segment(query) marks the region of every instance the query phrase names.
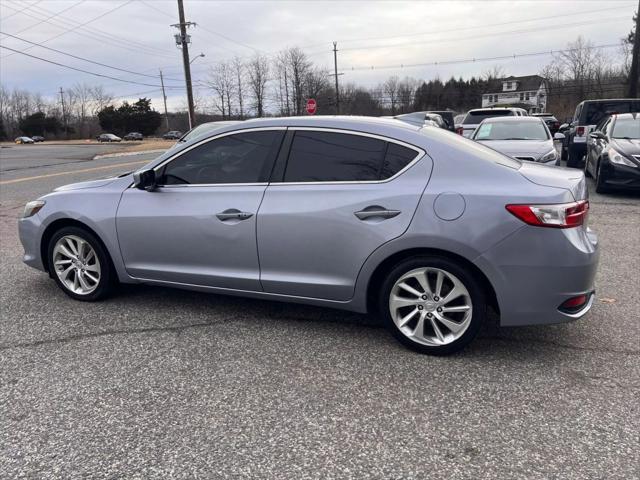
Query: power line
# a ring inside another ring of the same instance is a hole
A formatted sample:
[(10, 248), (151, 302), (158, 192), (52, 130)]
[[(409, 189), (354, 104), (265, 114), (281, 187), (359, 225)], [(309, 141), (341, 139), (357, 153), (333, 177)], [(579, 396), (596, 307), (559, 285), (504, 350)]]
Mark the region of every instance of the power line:
[[(38, 25), (39, 25), (55, 17), (60, 15), (65, 12), (77, 6), (86, 0), (81, 0), (76, 3), (58, 12), (51, 15), (50, 16), (16, 32), (13, 34), (18, 34), (31, 29)], [(15, 13), (10, 16), (20, 13), (24, 13), (25, 10), (28, 10), (36, 4), (32, 4), (22, 10)]]
[[(160, 88), (160, 85), (156, 85), (123, 79), (115, 77), (108, 75), (92, 72), (67, 65), (50, 60), (27, 53), (23, 51), (16, 50), (5, 46), (0, 44), (0, 48), (1, 48), (42, 61), (69, 69), (88, 74), (99, 77), (112, 79), (120, 82), (140, 85)], [(183, 88), (178, 86), (168, 86), (164, 88), (170, 88), (174, 89)]]
[[(218, 32), (216, 32), (205, 27), (204, 28), (201, 24), (197, 24), (199, 29), (216, 36), (224, 39), (230, 42), (238, 45), (252, 50), (259, 53), (259, 50), (247, 44), (240, 42)], [(173, 15), (170, 14), (160, 9), (144, 0), (136, 0), (141, 4), (142, 4), (149, 8), (154, 10), (159, 13), (169, 18), (174, 19)]]
[[(174, 57), (162, 50), (139, 43), (132, 40), (122, 39), (111, 34), (102, 31), (94, 27), (90, 29), (83, 27), (86, 25), (115, 10), (114, 9), (100, 16), (81, 24), (68, 19), (57, 19), (54, 21), (42, 20), (58, 28), (64, 29), (65, 31), (40, 43), (45, 43), (49, 41), (71, 32), (95, 40), (132, 51), (139, 54), (143, 49), (143, 53), (170, 58)], [(29, 15), (34, 16), (41, 19), (43, 15), (39, 12), (30, 12)], [(134, 0), (129, 1), (115, 8), (121, 8)], [(53, 13), (41, 7), (41, 10), (46, 13)], [(15, 9), (14, 7), (7, 8)]]
[[(568, 16), (573, 17), (594, 13), (607, 12), (611, 12), (611, 7), (607, 8), (587, 11), (575, 11), (565, 14), (558, 14), (551, 16), (539, 17), (505, 22), (464, 27), (457, 27), (440, 30), (435, 30), (397, 35), (383, 36), (376, 36), (345, 39), (341, 40), (342, 43), (357, 42), (371, 40), (383, 40), (408, 37), (412, 37), (426, 35), (432, 35), (442, 33), (447, 33), (478, 29), (487, 29), (495, 27), (523, 23), (528, 23), (543, 20), (549, 20)], [(320, 44), (314, 44), (306, 45), (306, 47), (312, 47), (324, 45), (324, 43)]]
[(154, 75), (146, 74), (125, 69), (113, 66), (92, 60), (49, 47), (42, 45), (36, 43), (17, 36), (0, 31), (0, 34), (25, 42), (38, 47), (42, 48), (64, 55), (77, 59), (90, 63), (109, 68), (127, 73), (156, 79), (158, 76)]
[(565, 23), (560, 25), (556, 25), (519, 30), (515, 30), (499, 32), (493, 32), (471, 36), (467, 36), (462, 39), (453, 37), (447, 38), (423, 40), (415, 42), (408, 42), (389, 45), (376, 45), (357, 47), (343, 48), (342, 51), (350, 51), (392, 48), (416, 45), (426, 43), (432, 44), (437, 43), (450, 42), (454, 41), (459, 42), (483, 38), (513, 34), (518, 34), (535, 32), (558, 29), (563, 29), (574, 26), (580, 26), (598, 23), (598, 24), (622, 20), (627, 18), (627, 16), (621, 16), (602, 19), (597, 19), (586, 21), (570, 23)]
[[(515, 54), (499, 56), (458, 60), (440, 61), (420, 63), (373, 66), (358, 66), (346, 67), (345, 70), (358, 71), (390, 69), (399, 69), (419, 67), (457, 64), (472, 63), (484, 61), (488, 61), (505, 60), (526, 57), (549, 55), (574, 51), (579, 49), (560, 49), (541, 52), (519, 54)], [(589, 48), (595, 49), (619, 47), (618, 43), (613, 44), (607, 44), (594, 46)]]
[[(127, 0), (126, 2), (119, 5), (81, 24), (73, 29), (65, 31), (59, 34), (49, 38), (37, 44), (40, 45), (54, 39), (66, 34), (76, 29), (93, 22), (125, 6), (134, 0)], [(35, 47), (33, 46), (25, 48), (25, 51)], [(2, 58), (6, 58), (14, 54), (9, 54)]]
[(19, 10), (15, 11), (15, 13), (5, 16), (4, 16), (2, 20), (5, 21), (9, 18), (10, 18), (18, 14), (23, 13), (24, 10), (28, 10), (30, 8), (40, 3), (45, 0), (38, 0), (33, 3), (23, 8), (23, 10)]

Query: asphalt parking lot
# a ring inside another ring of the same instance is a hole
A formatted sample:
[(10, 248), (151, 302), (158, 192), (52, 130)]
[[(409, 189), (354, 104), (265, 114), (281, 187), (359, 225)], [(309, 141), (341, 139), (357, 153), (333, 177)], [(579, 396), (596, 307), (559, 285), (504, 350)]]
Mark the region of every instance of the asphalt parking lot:
[(640, 247), (640, 197), (627, 194), (591, 195), (590, 225), (601, 237), (601, 261), (597, 281), (598, 298), (589, 316), (567, 325), (510, 329), (487, 325), (473, 344), (461, 354), (446, 358), (424, 357), (404, 349), (371, 318), (332, 310), (141, 286), (122, 288), (118, 295), (104, 302), (86, 305), (67, 298), (46, 275), (22, 265), (16, 223), (24, 204), (60, 185), (134, 169), (150, 158), (144, 155), (91, 161), (92, 149), (72, 157), (50, 147), (20, 146), (0, 149), (0, 477), (5, 478), (435, 478), (498, 478), (627, 479), (640, 477)]

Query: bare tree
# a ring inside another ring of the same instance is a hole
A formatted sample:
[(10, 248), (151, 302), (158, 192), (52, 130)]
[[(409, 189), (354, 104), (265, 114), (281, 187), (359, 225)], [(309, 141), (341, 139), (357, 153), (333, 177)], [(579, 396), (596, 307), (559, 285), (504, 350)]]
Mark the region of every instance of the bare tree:
[(235, 90), (235, 81), (231, 66), (226, 62), (221, 62), (211, 68), (208, 79), (207, 84), (215, 94), (215, 108), (219, 111), (223, 118), (230, 118), (231, 114), (231, 99)]
[(267, 57), (261, 54), (256, 54), (250, 61), (247, 67), (249, 82), (249, 88), (253, 98), (253, 107), (256, 113), (257, 117), (262, 117), (264, 114), (266, 89), (268, 80), (269, 70), (269, 63)]
[(381, 91), (388, 97), (392, 116), (396, 114), (396, 108), (398, 101), (399, 78), (396, 76), (390, 76), (382, 85)]
[(239, 57), (234, 57), (231, 65), (235, 78), (236, 83), (235, 88), (236, 97), (238, 102), (238, 108), (239, 118), (242, 119), (244, 118), (244, 100), (245, 72), (245, 65)]
[(418, 81), (413, 78), (409, 77), (405, 77), (402, 81), (398, 83), (397, 92), (398, 103), (400, 112), (404, 113), (409, 112), (413, 110), (413, 106), (415, 94), (416, 90), (418, 86)]
[(305, 83), (308, 78), (308, 75), (312, 67), (312, 64), (306, 55), (301, 49), (295, 47), (284, 50), (279, 57), (279, 64), (284, 67), (283, 76), (284, 76), (285, 92), (287, 97), (291, 96), (293, 111), (294, 115), (301, 115), (303, 110), (305, 87)]

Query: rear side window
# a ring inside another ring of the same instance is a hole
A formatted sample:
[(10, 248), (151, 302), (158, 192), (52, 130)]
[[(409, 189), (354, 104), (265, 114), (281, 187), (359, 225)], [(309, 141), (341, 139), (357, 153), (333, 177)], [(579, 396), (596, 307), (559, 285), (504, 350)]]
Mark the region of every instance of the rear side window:
[(596, 125), (606, 116), (617, 113), (628, 113), (636, 111), (640, 108), (640, 102), (628, 101), (614, 101), (608, 102), (604, 101), (600, 102), (587, 103), (583, 108), (583, 117), (579, 123), (583, 125)]
[(415, 150), (374, 138), (359, 135), (314, 131), (297, 131), (292, 142), (284, 178), (284, 182), (333, 182), (356, 181), (376, 181), (391, 177), (407, 166), (418, 154)]

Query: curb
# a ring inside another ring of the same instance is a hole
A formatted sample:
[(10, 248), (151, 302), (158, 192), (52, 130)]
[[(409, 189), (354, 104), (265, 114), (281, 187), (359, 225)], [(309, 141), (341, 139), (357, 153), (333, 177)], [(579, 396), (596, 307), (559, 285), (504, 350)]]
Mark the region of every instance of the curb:
[(156, 150), (151, 150), (132, 152), (125, 152), (106, 154), (99, 154), (94, 156), (91, 160), (96, 160), (105, 158), (120, 157), (124, 157), (154, 153), (162, 153), (166, 152), (166, 149), (154, 149)]

